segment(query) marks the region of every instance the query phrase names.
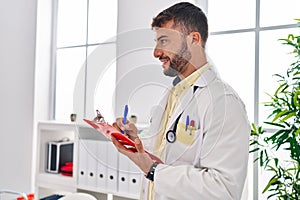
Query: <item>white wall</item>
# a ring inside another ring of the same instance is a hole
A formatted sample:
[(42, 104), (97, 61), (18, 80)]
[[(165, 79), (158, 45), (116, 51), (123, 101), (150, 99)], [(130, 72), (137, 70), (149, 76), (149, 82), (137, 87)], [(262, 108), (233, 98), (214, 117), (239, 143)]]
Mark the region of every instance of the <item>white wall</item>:
[(31, 191), (32, 148), (33, 132), (34, 94), (34, 75), (35, 57), (36, 7), (37, 3), (36, 0), (10, 0), (8, 1), (1, 1), (0, 6), (0, 92), (1, 96), (0, 101), (0, 160), (0, 190), (4, 188), (27, 192)]
[(118, 28), (117, 51), (117, 69), (116, 112), (116, 116), (122, 116), (123, 109), (125, 104), (129, 104), (129, 113), (138, 115), (138, 122), (143, 123), (147, 123), (149, 119), (149, 114), (152, 106), (158, 102), (162, 93), (172, 82), (172, 78), (168, 78), (163, 75), (161, 63), (153, 58), (153, 51), (155, 35), (151, 29), (152, 18), (156, 16), (161, 11), (179, 1), (173, 0), (154, 0), (119, 0), (118, 5)]
[[(35, 142), (36, 120), (49, 119), (50, 99), (50, 78), (51, 72), (50, 68), (51, 36), (51, 28), (52, 0), (45, 0), (39, 1), (37, 14), (37, 0), (2, 0), (0, 4), (0, 92), (0, 123), (1, 127), (0, 136), (0, 189), (10, 189), (25, 192), (31, 192), (33, 179), (32, 168), (33, 151)], [(152, 57), (154, 35), (150, 29), (152, 18), (162, 10), (179, 1), (171, 0), (162, 1), (158, 0), (119, 0), (118, 31), (119, 37), (118, 43), (117, 86), (116, 107), (117, 115), (121, 115), (125, 103), (132, 104), (131, 113), (140, 115), (139, 122), (147, 122), (147, 115), (152, 105), (158, 101), (163, 88), (171, 83), (171, 79), (164, 76), (159, 62)], [(35, 62), (35, 48), (37, 48), (37, 59)], [(129, 86), (128, 80), (134, 84)], [(38, 33), (36, 37), (36, 27)]]

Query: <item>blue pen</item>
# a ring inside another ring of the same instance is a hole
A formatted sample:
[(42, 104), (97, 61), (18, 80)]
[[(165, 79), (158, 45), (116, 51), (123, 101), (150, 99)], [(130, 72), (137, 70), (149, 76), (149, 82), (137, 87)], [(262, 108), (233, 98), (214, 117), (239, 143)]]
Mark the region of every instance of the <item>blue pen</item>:
[[(127, 120), (125, 119), (127, 119), (128, 111), (128, 106), (126, 103), (124, 110), (123, 123), (125, 125)], [(122, 130), (122, 134), (124, 134), (124, 130)]]
[(186, 120), (186, 125), (185, 130), (186, 132), (189, 124), (189, 115), (187, 115)]

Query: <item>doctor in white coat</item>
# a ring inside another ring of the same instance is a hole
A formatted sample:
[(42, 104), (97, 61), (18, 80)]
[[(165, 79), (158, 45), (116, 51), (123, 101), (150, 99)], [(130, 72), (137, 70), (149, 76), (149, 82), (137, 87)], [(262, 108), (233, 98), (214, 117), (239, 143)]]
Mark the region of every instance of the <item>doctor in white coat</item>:
[[(208, 36), (208, 27), (206, 17), (202, 10), (192, 4), (183, 2), (174, 5), (158, 14), (153, 20), (152, 27), (156, 33), (156, 45), (153, 55), (161, 61), (165, 76), (176, 76), (174, 83), (166, 92), (159, 104), (152, 109), (150, 127), (147, 135), (140, 139), (137, 134), (137, 129), (133, 123), (123, 124), (123, 118), (117, 118), (114, 126), (126, 132), (129, 138), (135, 141), (137, 152), (130, 151), (115, 139), (113, 141), (119, 152), (127, 156), (146, 174), (142, 184), (141, 199), (191, 199), (212, 200), (216, 199), (225, 200), (240, 200), (247, 172), (250, 127), (247, 117), (244, 104), (235, 91), (218, 76), (213, 65), (206, 60), (205, 46)], [(151, 152), (160, 158), (164, 163), (158, 163), (152, 160), (149, 155), (145, 153), (144, 149)]]

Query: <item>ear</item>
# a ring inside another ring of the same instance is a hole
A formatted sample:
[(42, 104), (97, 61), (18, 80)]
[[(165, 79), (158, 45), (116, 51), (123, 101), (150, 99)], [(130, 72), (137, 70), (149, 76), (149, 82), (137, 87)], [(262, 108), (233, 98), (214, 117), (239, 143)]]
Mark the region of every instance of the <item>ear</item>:
[(201, 34), (198, 32), (191, 32), (189, 35), (192, 40), (192, 44), (196, 44), (200, 45), (202, 42)]

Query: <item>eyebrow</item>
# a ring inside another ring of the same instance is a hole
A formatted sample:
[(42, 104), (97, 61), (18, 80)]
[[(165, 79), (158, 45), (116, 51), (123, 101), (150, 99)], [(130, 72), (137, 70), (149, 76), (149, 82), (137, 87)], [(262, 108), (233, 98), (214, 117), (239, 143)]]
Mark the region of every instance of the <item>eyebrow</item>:
[(155, 41), (158, 41), (163, 38), (165, 37), (169, 37), (166, 35), (163, 35), (161, 36), (158, 38), (153, 40)]

